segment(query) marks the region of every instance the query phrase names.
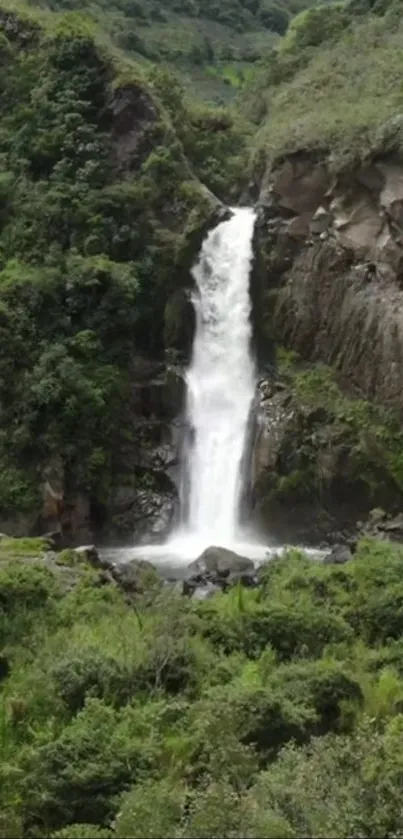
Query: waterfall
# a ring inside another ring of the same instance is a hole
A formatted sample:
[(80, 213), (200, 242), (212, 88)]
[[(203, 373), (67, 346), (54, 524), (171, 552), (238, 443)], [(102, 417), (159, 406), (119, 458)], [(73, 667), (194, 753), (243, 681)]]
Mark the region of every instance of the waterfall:
[(249, 277), (253, 253), (252, 246), (255, 215), (251, 209), (235, 209), (230, 219), (221, 223), (208, 234), (202, 246), (198, 261), (192, 271), (195, 282), (193, 301), (196, 317), (196, 325), (192, 357), (186, 376), (187, 389), (186, 420), (188, 431), (182, 453), (181, 476), (181, 525), (164, 544), (143, 545), (136, 548), (108, 551), (114, 562), (138, 556), (168, 567), (178, 573), (178, 569), (200, 555), (204, 549), (212, 545), (228, 547), (259, 562), (280, 547), (266, 545), (253, 533), (242, 529), (240, 525), (240, 501), (248, 479), (248, 429), (256, 387), (255, 367), (251, 346), (252, 333)]
[(182, 484), (183, 536), (187, 535), (202, 548), (212, 544), (229, 545), (236, 543), (239, 517), (239, 504), (243, 478), (241, 470), (251, 406), (255, 391), (255, 368), (251, 350), (252, 327), (250, 319), (251, 305), (249, 290), (249, 275), (253, 253), (252, 244), (255, 215), (251, 209), (235, 209), (230, 219), (221, 223), (209, 233), (202, 246), (199, 259), (192, 272), (196, 287), (193, 298), (196, 316), (196, 328), (191, 362), (187, 374), (187, 422), (191, 432), (183, 455)]

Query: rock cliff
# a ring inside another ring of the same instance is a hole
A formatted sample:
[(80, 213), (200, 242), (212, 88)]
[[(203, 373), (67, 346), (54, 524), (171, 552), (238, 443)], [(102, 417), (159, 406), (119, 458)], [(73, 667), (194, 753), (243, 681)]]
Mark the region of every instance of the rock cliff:
[(306, 360), (330, 363), (360, 395), (403, 412), (403, 320), (403, 163), (396, 159), (378, 159), (352, 171), (333, 177), (325, 163), (308, 155), (299, 154), (288, 158), (273, 172), (267, 174), (260, 193), (261, 225), (267, 275), (268, 314), (274, 334), (281, 343), (295, 350)]
[[(255, 447), (253, 484), (255, 507), (261, 511), (265, 528), (277, 530), (281, 538), (296, 532), (299, 538), (311, 540), (331, 535), (334, 529), (352, 528), (356, 519), (376, 503), (398, 509), (403, 502), (399, 457), (400, 424), (403, 413), (403, 285), (403, 163), (396, 157), (376, 158), (365, 165), (334, 175), (323, 156), (305, 153), (288, 156), (265, 174), (260, 185), (258, 237), (260, 249), (259, 297), (265, 313), (262, 327), (265, 340), (272, 340), (296, 354), (295, 378), (277, 381), (263, 376), (260, 404), (260, 429)], [(299, 370), (306, 383), (318, 364), (329, 366), (329, 375), (308, 384), (313, 390), (295, 387)]]

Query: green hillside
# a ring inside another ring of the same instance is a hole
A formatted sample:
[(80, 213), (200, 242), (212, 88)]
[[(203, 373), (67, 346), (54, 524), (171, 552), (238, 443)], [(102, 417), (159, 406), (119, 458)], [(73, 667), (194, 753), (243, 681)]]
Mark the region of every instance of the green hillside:
[(304, 11), (293, 20), (285, 38), (259, 64), (253, 77), (243, 90), (241, 104), (244, 113), (259, 126), (254, 141), (255, 160), (269, 159), (302, 149), (320, 149), (328, 156), (336, 167), (343, 166), (381, 150), (402, 148), (403, 91), (401, 82), (403, 70), (403, 5), (400, 0), (385, 0), (371, 5), (354, 1), (346, 4), (323, 5)]
[(220, 2), (213, 0), (203, 3), (196, 0), (172, 0), (162, 3), (157, 0), (84, 0), (29, 0), (31, 5), (58, 12), (75, 11), (88, 16), (99, 24), (101, 30), (108, 33), (119, 48), (143, 63), (163, 63), (179, 72), (188, 86), (202, 98), (218, 101), (228, 101), (249, 74), (251, 65), (262, 56), (286, 29), (292, 17), (313, 0), (240, 0)]
[[(68, 485), (94, 490), (99, 500), (108, 493), (123, 458), (117, 452), (130, 436), (132, 419), (125, 415), (129, 396), (131, 359), (134, 351), (161, 358), (170, 341), (166, 334), (165, 308), (171, 295), (187, 281), (189, 264), (202, 236), (203, 226), (220, 204), (207, 188), (223, 198), (242, 174), (243, 140), (226, 111), (190, 108), (181, 98), (181, 92), (163, 72), (146, 79), (139, 67), (113, 55), (80, 18), (70, 14), (65, 18), (19, 16), (0, 7), (0, 338), (7, 350), (1, 357), (0, 507), (4, 517), (15, 509), (35, 517), (39, 508), (38, 469), (58, 451)], [(124, 121), (118, 121), (122, 109), (136, 129), (127, 135)]]

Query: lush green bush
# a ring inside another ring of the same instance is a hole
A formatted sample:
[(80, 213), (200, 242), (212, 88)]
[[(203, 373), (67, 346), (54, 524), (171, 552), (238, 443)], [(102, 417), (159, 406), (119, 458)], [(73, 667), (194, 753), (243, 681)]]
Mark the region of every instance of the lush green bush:
[(120, 714), (97, 699), (88, 700), (84, 708), (60, 734), (43, 743), (38, 742), (35, 747), (22, 752), (21, 763), (24, 775), (21, 785), (27, 829), (36, 824), (48, 829), (84, 820), (90, 823), (102, 822), (116, 811), (115, 794), (131, 785), (141, 772), (152, 765), (153, 755), (152, 732), (135, 710), (129, 707)]
[(262, 0), (259, 5), (259, 18), (266, 27), (275, 31), (282, 35), (284, 35), (288, 27), (290, 19), (290, 15), (287, 9), (278, 4), (270, 2), (270, 0)]
[(351, 631), (348, 625), (341, 617), (331, 614), (322, 606), (317, 603), (313, 614), (311, 604), (308, 599), (301, 597), (291, 608), (292, 596), (284, 596), (284, 602), (278, 601), (272, 603), (269, 598), (263, 602), (252, 593), (242, 591), (229, 596), (240, 600), (232, 611), (228, 606), (226, 600), (221, 604), (219, 598), (207, 606), (206, 611), (207, 622), (203, 622), (202, 631), (217, 648), (224, 650), (227, 654), (235, 650), (241, 650), (251, 657), (258, 657), (270, 645), (276, 652), (280, 660), (286, 660), (302, 653), (308, 656), (318, 656), (332, 637), (341, 641), (350, 637)]
[(121, 807), (116, 820), (115, 835), (122, 838), (130, 836), (134, 839), (158, 839), (163, 836), (175, 836), (181, 821), (187, 797), (186, 785), (170, 777), (156, 780), (151, 778), (137, 785), (130, 791), (123, 796)]
[(351, 19), (343, 4), (338, 3), (314, 6), (303, 11), (292, 20), (285, 40), (281, 46), (281, 51), (302, 51), (309, 47), (315, 47), (331, 40), (337, 40), (341, 33), (348, 25)]
[(397, 716), (383, 733), (376, 731), (370, 720), (365, 720), (352, 737), (336, 737), (330, 735), (315, 741), (308, 748), (301, 750), (293, 746), (287, 747), (277, 762), (267, 773), (263, 773), (251, 794), (258, 806), (271, 807), (278, 814), (286, 817), (294, 831), (292, 835), (299, 836), (331, 837), (336, 834), (345, 837), (356, 835), (372, 837), (383, 835), (391, 837), (399, 834), (401, 827), (401, 804), (398, 793), (402, 770), (399, 743), (402, 727), (402, 718)]
[(231, 191), (238, 189), (245, 176), (246, 156), (246, 128), (233, 111), (223, 107), (216, 107), (194, 103), (176, 76), (160, 68), (154, 68), (150, 75), (153, 87), (167, 109), (193, 169), (198, 176), (215, 194), (224, 199), (231, 195)]

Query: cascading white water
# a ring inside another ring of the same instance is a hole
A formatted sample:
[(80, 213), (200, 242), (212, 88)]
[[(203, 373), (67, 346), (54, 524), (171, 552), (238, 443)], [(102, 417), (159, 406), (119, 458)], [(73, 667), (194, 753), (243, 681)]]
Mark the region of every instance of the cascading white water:
[(230, 219), (219, 224), (207, 237), (203, 245), (198, 262), (192, 271), (196, 286), (193, 301), (196, 313), (196, 328), (192, 359), (187, 375), (187, 420), (192, 432), (192, 441), (185, 453), (183, 468), (185, 473), (181, 491), (189, 497), (181, 501), (186, 509), (185, 532), (202, 547), (213, 544), (230, 545), (237, 541), (240, 491), (242, 487), (241, 464), (245, 446), (248, 420), (255, 389), (255, 368), (251, 351), (252, 328), (250, 319), (251, 305), (249, 290), (249, 274), (253, 254), (252, 243), (255, 215), (251, 209), (236, 209)]

